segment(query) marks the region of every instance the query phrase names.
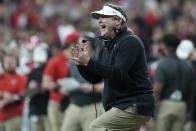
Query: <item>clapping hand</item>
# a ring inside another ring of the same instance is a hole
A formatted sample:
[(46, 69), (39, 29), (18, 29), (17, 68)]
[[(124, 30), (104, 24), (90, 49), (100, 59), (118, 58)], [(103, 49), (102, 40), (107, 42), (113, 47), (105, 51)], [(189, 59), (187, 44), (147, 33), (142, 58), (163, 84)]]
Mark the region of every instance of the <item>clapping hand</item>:
[(88, 50), (88, 44), (81, 44), (77, 45), (73, 47), (72, 48), (72, 54), (71, 61), (72, 59), (74, 63), (78, 65), (82, 65), (87, 66), (88, 63), (90, 59), (90, 56)]

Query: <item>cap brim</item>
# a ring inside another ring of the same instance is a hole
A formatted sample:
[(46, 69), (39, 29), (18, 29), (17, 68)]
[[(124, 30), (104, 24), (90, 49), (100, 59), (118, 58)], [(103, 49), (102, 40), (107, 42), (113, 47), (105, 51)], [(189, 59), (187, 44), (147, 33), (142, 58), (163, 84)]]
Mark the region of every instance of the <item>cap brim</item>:
[(102, 10), (94, 12), (91, 13), (91, 17), (95, 19), (99, 19), (101, 15), (102, 16), (113, 16), (111, 14), (107, 14), (102, 12)]
[(97, 19), (99, 19), (101, 15), (102, 16), (117, 16), (121, 18), (122, 20), (126, 22), (126, 18), (122, 15), (122, 13), (117, 10), (113, 8), (108, 6), (104, 6), (101, 10), (97, 11), (91, 13), (92, 18)]

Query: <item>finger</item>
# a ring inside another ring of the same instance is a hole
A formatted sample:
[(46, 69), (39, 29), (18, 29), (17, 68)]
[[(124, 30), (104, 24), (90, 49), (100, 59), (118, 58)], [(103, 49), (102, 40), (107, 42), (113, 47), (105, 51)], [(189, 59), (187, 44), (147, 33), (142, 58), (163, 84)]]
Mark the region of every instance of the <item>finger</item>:
[(81, 53), (83, 52), (83, 45), (82, 44), (78, 46), (78, 50), (80, 54)]
[(72, 57), (77, 57), (78, 56), (78, 52), (76, 51), (72, 51), (71, 54)]
[(71, 57), (70, 59), (73, 61), (78, 61), (78, 58), (76, 57)]
[(88, 44), (82, 44), (80, 47), (82, 52), (87, 51)]
[(79, 63), (73, 60), (71, 60), (71, 62), (77, 65), (81, 65)]
[(86, 43), (83, 47), (85, 48), (83, 49), (87, 49), (89, 45), (87, 44)]
[(70, 60), (71, 58), (71, 62), (72, 60), (74, 64), (81, 65), (81, 64), (80, 60), (76, 57), (71, 57)]
[(74, 56), (77, 57), (78, 55), (78, 47), (74, 46), (76, 47), (72, 47), (71, 54), (74, 58)]

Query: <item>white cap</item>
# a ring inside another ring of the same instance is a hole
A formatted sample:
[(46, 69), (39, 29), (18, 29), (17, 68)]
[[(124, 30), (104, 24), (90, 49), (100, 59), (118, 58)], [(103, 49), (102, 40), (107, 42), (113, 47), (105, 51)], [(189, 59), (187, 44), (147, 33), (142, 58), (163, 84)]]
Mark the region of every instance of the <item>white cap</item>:
[(121, 18), (121, 20), (122, 18), (125, 23), (127, 21), (125, 17), (125, 16), (122, 15), (122, 13), (115, 9), (109, 6), (103, 6), (103, 8), (101, 10), (97, 11), (91, 13), (91, 16), (96, 19), (99, 19), (100, 15), (109, 16), (117, 16)]
[(47, 56), (47, 51), (45, 49), (38, 47), (34, 49), (33, 54), (33, 61), (35, 62), (42, 63), (46, 62), (48, 57)]
[(187, 59), (194, 50), (194, 45), (192, 41), (188, 40), (182, 40), (178, 46), (176, 52), (177, 56), (182, 59)]

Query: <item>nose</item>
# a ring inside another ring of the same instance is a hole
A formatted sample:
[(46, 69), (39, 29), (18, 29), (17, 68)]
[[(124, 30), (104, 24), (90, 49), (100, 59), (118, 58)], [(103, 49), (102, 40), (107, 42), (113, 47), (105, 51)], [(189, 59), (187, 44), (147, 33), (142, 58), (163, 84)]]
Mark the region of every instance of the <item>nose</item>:
[(102, 17), (99, 17), (98, 19), (98, 23), (102, 23)]

